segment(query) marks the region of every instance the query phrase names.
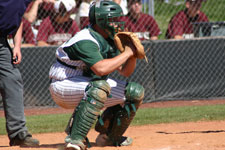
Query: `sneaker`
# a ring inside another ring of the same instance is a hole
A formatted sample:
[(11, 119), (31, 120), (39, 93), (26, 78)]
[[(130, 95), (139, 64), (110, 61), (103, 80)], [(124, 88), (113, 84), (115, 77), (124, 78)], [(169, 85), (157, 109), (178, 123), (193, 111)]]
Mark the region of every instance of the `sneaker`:
[(34, 147), (39, 146), (39, 141), (36, 139), (32, 138), (32, 135), (30, 134), (26, 131), (23, 131), (19, 133), (15, 138), (11, 139), (9, 145), (12, 146), (28, 147)]
[(71, 142), (67, 143), (65, 149), (66, 150), (86, 150), (86, 146), (82, 141), (76, 140), (71, 140)]
[(132, 144), (133, 143), (133, 139), (129, 137), (122, 136), (120, 142), (118, 143), (120, 147), (121, 146), (128, 146)]
[(66, 146), (65, 150), (81, 150), (80, 146), (76, 145), (77, 144), (68, 143)]
[(132, 144), (133, 140), (132, 138), (128, 137), (122, 136), (119, 142), (115, 143), (113, 143), (113, 141), (105, 134), (99, 134), (97, 138), (96, 139), (96, 145), (99, 146), (103, 146), (101, 147), (106, 146), (128, 146)]
[(70, 136), (71, 135), (67, 135), (64, 141), (66, 142), (64, 143), (70, 143), (72, 140)]

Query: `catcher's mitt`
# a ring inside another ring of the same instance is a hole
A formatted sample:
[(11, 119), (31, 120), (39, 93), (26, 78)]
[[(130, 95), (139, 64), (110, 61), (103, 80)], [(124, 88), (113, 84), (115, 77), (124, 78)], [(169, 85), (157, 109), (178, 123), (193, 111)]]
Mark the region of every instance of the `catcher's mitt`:
[(135, 57), (139, 59), (144, 59), (145, 57), (146, 61), (147, 62), (148, 62), (147, 58), (145, 54), (144, 47), (139, 39), (135, 33), (131, 32), (117, 32), (119, 33), (115, 34), (114, 38), (114, 42), (116, 46), (120, 51), (121, 53), (125, 51), (125, 46), (131, 46), (131, 43), (135, 49), (134, 51), (135, 53)]

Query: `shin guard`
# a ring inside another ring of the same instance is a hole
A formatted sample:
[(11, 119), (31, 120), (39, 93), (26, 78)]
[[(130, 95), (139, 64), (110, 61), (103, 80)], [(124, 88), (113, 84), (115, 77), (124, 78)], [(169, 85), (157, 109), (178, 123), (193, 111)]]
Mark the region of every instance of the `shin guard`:
[(75, 110), (75, 112), (72, 119), (71, 118), (72, 125), (71, 127), (69, 136), (71, 140), (70, 142), (74, 144), (76, 144), (83, 148), (84, 144), (84, 141), (90, 129), (96, 120), (99, 115), (100, 111), (104, 106), (104, 102), (106, 101), (107, 97), (107, 96), (110, 92), (110, 87), (108, 83), (106, 81), (102, 80), (97, 80), (99, 81), (94, 81), (89, 84), (85, 91), (85, 95), (83, 99), (82, 99), (80, 103)]

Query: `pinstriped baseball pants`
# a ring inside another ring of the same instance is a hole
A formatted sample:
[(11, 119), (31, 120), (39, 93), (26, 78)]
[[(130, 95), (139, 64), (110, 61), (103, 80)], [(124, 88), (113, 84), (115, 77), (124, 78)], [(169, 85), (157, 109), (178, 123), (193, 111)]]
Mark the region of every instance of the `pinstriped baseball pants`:
[[(49, 88), (51, 95), (52, 99), (56, 102), (55, 103), (61, 107), (68, 109), (73, 109), (79, 104), (81, 100), (84, 96), (86, 86), (89, 84), (90, 78), (82, 76), (76, 76), (76, 77), (63, 80), (55, 80), (53, 79), (51, 83)], [(108, 98), (106, 102), (105, 103), (105, 107), (108, 107), (113, 106), (117, 104), (123, 104), (125, 100), (125, 96), (124, 93), (126, 85), (126, 83), (127, 82), (110, 79), (107, 80), (111, 88), (111, 93), (110, 93), (112, 97)]]

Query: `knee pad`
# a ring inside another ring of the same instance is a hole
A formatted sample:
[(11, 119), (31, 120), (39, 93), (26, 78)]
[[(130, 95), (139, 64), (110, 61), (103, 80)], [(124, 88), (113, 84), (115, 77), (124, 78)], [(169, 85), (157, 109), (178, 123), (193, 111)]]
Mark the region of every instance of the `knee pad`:
[(133, 118), (136, 114), (136, 112), (139, 107), (142, 103), (144, 96), (144, 87), (141, 85), (134, 82), (131, 82), (127, 84), (125, 92), (125, 96), (126, 100), (125, 101), (124, 110), (126, 110), (127, 117), (131, 119), (128, 120), (132, 120)]
[(72, 124), (70, 128), (70, 136), (72, 140), (83, 142), (84, 139), (86, 138), (87, 134), (99, 115), (100, 114), (100, 110), (104, 107), (104, 103), (107, 98), (107, 97), (110, 92), (110, 87), (108, 83), (106, 81), (102, 80), (97, 80), (99, 81), (92, 81), (87, 87), (85, 91), (86, 91), (84, 97), (81, 101), (80, 103), (75, 110), (70, 124)]
[(131, 83), (128, 83), (126, 87), (125, 92), (126, 101), (134, 102), (135, 103), (140, 101), (143, 100), (144, 96), (144, 87), (139, 84), (138, 84), (134, 82), (129, 82)]
[(103, 107), (104, 107), (104, 103), (107, 99), (107, 98), (110, 93), (111, 88), (109, 84), (104, 80), (96, 80), (98, 81), (94, 81), (90, 82), (90, 83), (85, 90), (85, 95), (84, 99), (85, 99), (91, 103), (93, 103), (94, 105), (94, 103), (98, 104), (99, 103), (103, 103), (103, 106), (101, 105), (97, 105), (97, 107)]

